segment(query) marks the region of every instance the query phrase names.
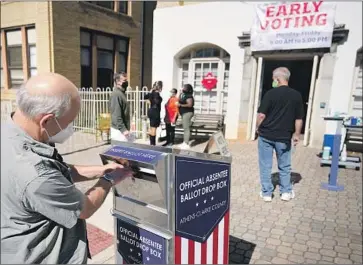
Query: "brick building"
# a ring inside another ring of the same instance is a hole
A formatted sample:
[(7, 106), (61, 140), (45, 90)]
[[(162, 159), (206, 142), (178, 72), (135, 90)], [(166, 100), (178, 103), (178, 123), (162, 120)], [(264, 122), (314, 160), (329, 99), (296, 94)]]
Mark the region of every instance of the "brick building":
[(78, 87), (108, 87), (112, 85), (113, 72), (124, 71), (128, 73), (131, 86), (151, 86), (152, 48), (152, 30), (153, 11), (156, 5), (156, 1), (80, 1), (68, 2), (55, 1), (17, 2), (1, 2), (1, 93), (2, 99), (13, 98), (17, 87), (31, 76), (43, 72), (56, 72), (65, 76), (75, 83)]

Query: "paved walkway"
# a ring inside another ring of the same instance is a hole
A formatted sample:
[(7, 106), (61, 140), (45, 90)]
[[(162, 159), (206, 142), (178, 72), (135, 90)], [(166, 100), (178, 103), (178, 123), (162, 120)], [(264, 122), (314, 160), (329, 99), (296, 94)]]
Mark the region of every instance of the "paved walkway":
[[(362, 264), (362, 171), (340, 169), (338, 183), (345, 186), (345, 190), (339, 193), (320, 190), (320, 184), (328, 179), (328, 168), (321, 168), (317, 156), (318, 150), (299, 146), (293, 156), (293, 178), (295, 182), (294, 189), (296, 193), (296, 198), (289, 202), (282, 202), (278, 196), (278, 186), (275, 192), (276, 198), (270, 203), (264, 203), (259, 197), (259, 180), (256, 147), (255, 141), (243, 144), (235, 143), (230, 146), (233, 157), (232, 177), (231, 212), (230, 263), (277, 264), (305, 263), (312, 264)], [(101, 209), (88, 222), (111, 234), (113, 230), (113, 222), (109, 213), (112, 203), (110, 195)], [(66, 161), (74, 163), (87, 164), (101, 163), (98, 155), (106, 146), (69, 154), (65, 156)], [(92, 263), (114, 263), (114, 248), (110, 247), (94, 257)], [(81, 184), (79, 188), (86, 191), (93, 183)], [(200, 145), (196, 148), (201, 150), (204, 145)], [(274, 174), (276, 184), (278, 180)]]
[(256, 147), (255, 143), (231, 145), (233, 160), (231, 233), (233, 237), (231, 241), (230, 256), (230, 263), (273, 263), (277, 264), (290, 263), (326, 264), (331, 263), (349, 264), (362, 262), (362, 172), (343, 169), (339, 171), (339, 183), (345, 185), (345, 190), (339, 193), (320, 190), (320, 184), (328, 179), (328, 168), (321, 168), (317, 156), (318, 150), (314, 149), (301, 147), (297, 149), (293, 157), (293, 177), (295, 181), (294, 189), (297, 197), (289, 202), (282, 202), (278, 197), (278, 192), (274, 191), (276, 196), (272, 203), (265, 203), (258, 198), (259, 183)]

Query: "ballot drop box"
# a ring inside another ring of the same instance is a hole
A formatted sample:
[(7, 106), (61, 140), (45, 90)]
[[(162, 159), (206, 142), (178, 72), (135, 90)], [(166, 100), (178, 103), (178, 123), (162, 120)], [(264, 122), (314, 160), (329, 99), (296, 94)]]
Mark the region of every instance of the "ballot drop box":
[(229, 244), (229, 224), (231, 173), (231, 158), (212, 154), (199, 153), (174, 149), (114, 141), (110, 148), (100, 155), (103, 163), (118, 163), (130, 167), (136, 172), (135, 177), (124, 180), (113, 188), (113, 207), (112, 212), (115, 222), (115, 242), (116, 264), (228, 264)]

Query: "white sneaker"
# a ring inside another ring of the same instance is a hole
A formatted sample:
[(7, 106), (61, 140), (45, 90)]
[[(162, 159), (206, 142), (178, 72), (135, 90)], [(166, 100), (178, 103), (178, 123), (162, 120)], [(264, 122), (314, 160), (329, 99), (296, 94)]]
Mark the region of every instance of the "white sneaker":
[(271, 202), (272, 200), (272, 196), (263, 196), (263, 194), (264, 193), (260, 192), (260, 197), (266, 202)]
[(183, 143), (179, 145), (179, 148), (185, 150), (190, 149), (190, 146), (187, 144), (183, 142)]
[(286, 201), (288, 201), (294, 198), (295, 196), (295, 195), (294, 191), (289, 192), (291, 193), (285, 193), (281, 194), (281, 200)]

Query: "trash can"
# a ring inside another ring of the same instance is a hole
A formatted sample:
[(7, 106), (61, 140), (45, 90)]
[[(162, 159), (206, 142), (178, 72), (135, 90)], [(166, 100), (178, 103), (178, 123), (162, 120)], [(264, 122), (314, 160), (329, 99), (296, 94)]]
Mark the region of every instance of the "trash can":
[(134, 179), (127, 179), (113, 188), (113, 208), (112, 212), (115, 222), (115, 247), (117, 264), (228, 264), (229, 246), (229, 220), (231, 173), (231, 158), (217, 155), (192, 152), (132, 143), (112, 141), (112, 146), (100, 155), (103, 163), (116, 162), (126, 166), (130, 166), (139, 172)]
[(98, 130), (100, 131), (101, 139), (104, 141), (109, 142), (110, 138), (110, 133), (111, 117), (110, 113), (102, 113), (99, 115), (98, 126)]

